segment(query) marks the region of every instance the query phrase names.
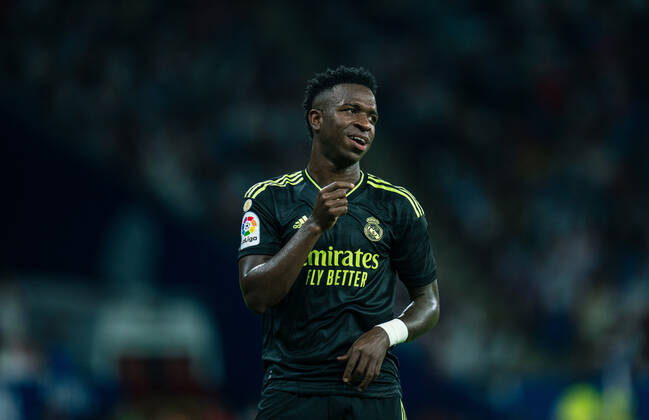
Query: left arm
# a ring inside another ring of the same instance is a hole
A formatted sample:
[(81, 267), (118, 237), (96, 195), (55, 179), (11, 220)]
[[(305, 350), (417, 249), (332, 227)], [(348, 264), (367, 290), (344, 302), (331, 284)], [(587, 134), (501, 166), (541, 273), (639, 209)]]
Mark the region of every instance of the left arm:
[(347, 362), (343, 375), (343, 381), (347, 383), (360, 381), (357, 390), (362, 391), (379, 375), (388, 347), (404, 340), (410, 341), (422, 335), (436, 325), (439, 317), (439, 301), (435, 261), (433, 255), (428, 232), (428, 224), (421, 208), (412, 195), (407, 201), (395, 202), (394, 225), (395, 240), (391, 245), (390, 259), (391, 267), (395, 269), (400, 279), (407, 287), (411, 301), (398, 318), (371, 329), (360, 336), (345, 354), (337, 359)]
[(440, 308), (439, 303), (439, 296), (437, 280), (425, 286), (409, 288), (408, 290), (411, 301), (398, 318), (402, 320), (406, 325), (408, 329), (408, 337), (407, 341), (413, 340), (433, 328), (437, 323), (439, 319)]
[[(338, 357), (338, 361), (347, 361), (342, 380), (346, 383), (362, 380), (356, 389), (363, 390), (378, 376), (387, 351), (390, 345), (388, 336), (383, 328), (376, 326), (359, 337), (353, 344), (345, 355)], [(408, 288), (411, 301), (398, 318), (403, 321), (408, 329), (408, 336), (407, 341), (413, 340), (431, 329), (437, 324), (439, 317), (439, 296), (437, 280), (424, 286)]]

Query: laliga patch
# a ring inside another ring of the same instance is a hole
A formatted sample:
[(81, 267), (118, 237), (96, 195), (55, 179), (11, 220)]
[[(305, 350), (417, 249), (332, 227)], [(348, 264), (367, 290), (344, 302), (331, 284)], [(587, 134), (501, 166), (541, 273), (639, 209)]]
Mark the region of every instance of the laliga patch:
[(240, 250), (246, 248), (250, 246), (258, 245), (260, 242), (260, 221), (257, 215), (253, 212), (246, 212), (243, 217), (241, 228), (241, 243)]

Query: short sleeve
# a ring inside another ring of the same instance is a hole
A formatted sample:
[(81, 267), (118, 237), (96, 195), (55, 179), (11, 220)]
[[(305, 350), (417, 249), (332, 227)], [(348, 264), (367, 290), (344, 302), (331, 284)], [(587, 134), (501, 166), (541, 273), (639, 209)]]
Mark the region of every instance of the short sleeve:
[(239, 259), (247, 255), (275, 255), (281, 248), (281, 241), (280, 236), (279, 223), (275, 215), (271, 192), (267, 192), (254, 198), (245, 198), (243, 205), (243, 213), (240, 230), (241, 238), (238, 254)]
[(406, 220), (402, 228), (397, 234), (396, 241), (392, 254), (392, 263), (399, 275), (400, 280), (408, 287), (418, 287), (423, 286), (432, 282), (436, 279), (436, 265), (433, 254), (428, 231), (428, 224), (424, 214), (417, 218), (414, 215)]

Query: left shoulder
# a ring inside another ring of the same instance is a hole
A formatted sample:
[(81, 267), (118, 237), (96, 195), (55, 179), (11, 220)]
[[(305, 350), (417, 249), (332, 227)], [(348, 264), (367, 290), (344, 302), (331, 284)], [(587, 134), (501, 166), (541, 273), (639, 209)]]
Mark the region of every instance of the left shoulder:
[(367, 173), (367, 183), (370, 189), (372, 189), (381, 196), (389, 200), (394, 200), (398, 203), (401, 203), (408, 211), (413, 212), (416, 218), (423, 216), (424, 212), (423, 208), (412, 193), (405, 188), (391, 183), (372, 174)]

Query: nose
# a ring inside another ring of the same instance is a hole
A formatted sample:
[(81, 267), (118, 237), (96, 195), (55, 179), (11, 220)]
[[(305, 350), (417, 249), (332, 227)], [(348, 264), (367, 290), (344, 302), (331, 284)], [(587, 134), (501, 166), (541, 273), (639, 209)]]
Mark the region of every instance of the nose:
[(372, 125), (367, 115), (366, 114), (361, 112), (362, 113), (358, 113), (358, 117), (356, 119), (354, 124), (355, 126), (363, 131), (369, 131), (372, 129)]

